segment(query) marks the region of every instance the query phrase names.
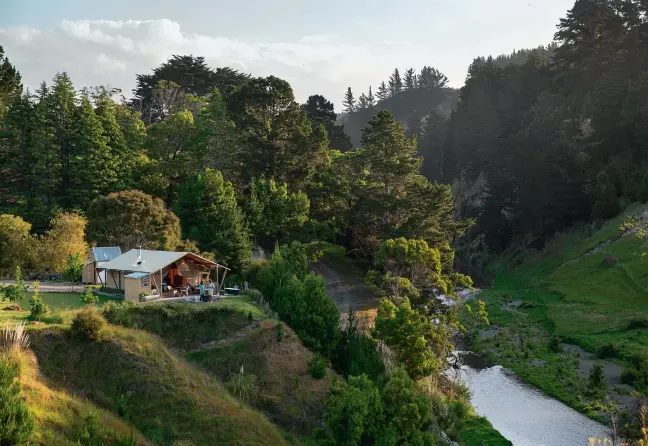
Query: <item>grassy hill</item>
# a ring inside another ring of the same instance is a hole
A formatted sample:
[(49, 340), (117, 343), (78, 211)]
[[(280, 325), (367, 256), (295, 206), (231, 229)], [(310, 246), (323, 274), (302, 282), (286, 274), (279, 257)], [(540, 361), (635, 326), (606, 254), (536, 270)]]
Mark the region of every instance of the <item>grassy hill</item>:
[(333, 371), (329, 370), (323, 379), (315, 379), (311, 375), (307, 366), (313, 355), (301, 342), (295, 333), (289, 328), (282, 324), (279, 330), (275, 321), (266, 320), (253, 329), (230, 341), (218, 342), (213, 345), (187, 353), (187, 358), (218, 378), (225, 381), (242, 367), (245, 371), (258, 377), (259, 385), (259, 395), (251, 401), (253, 405), (266, 413), (272, 421), (289, 431), (298, 435), (307, 436), (319, 425), (332, 382), (336, 375)]
[[(587, 227), (556, 237), (548, 248), (541, 252), (529, 251), (515, 257), (506, 257), (494, 268), (497, 272), (493, 285), (479, 296), (486, 301), (490, 319), (495, 328), (475, 339), (474, 347), (491, 353), (494, 359), (512, 368), (524, 378), (573, 406), (583, 408), (578, 396), (584, 392), (586, 370), (578, 366), (585, 354), (565, 352), (556, 342), (572, 344), (610, 363), (610, 369), (626, 366), (637, 356), (648, 357), (648, 262), (646, 240), (637, 238), (636, 232), (625, 232), (619, 229), (625, 218), (642, 212), (644, 208), (634, 205), (626, 213), (598, 227)], [(533, 358), (542, 360), (534, 363)]]
[[(64, 323), (27, 326), (31, 349), (13, 354), (21, 364), (20, 378), (26, 402), (34, 415), (36, 426), (35, 440), (42, 444), (64, 445), (77, 443), (88, 428), (88, 419), (127, 442), (131, 436), (137, 444), (162, 444), (187, 445), (220, 444), (243, 445), (289, 444), (284, 431), (268, 420), (267, 416), (235, 398), (217, 378), (184, 358), (186, 350), (198, 348), (204, 343), (222, 342), (227, 345), (226, 337), (247, 332), (266, 315), (245, 295), (209, 306), (185, 304), (134, 306), (109, 306), (104, 309), (108, 319), (116, 325), (106, 325), (98, 342), (77, 339), (71, 335), (69, 324), (76, 310), (70, 309), (58, 311), (55, 318)], [(62, 307), (72, 307), (79, 296), (58, 296)], [(290, 355), (284, 355), (284, 360), (291, 361)]]
[(149, 440), (157, 444), (171, 444), (177, 441), (189, 441), (193, 444), (221, 444), (244, 445), (286, 444), (282, 434), (261, 414), (236, 401), (222, 386), (205, 373), (173, 354), (159, 337), (143, 331), (110, 326), (105, 331), (101, 342), (93, 343), (73, 339), (64, 328), (47, 328), (30, 332), (32, 349), (40, 365), (40, 373), (47, 385), (89, 399), (101, 407), (114, 412), (121, 410), (126, 418)]

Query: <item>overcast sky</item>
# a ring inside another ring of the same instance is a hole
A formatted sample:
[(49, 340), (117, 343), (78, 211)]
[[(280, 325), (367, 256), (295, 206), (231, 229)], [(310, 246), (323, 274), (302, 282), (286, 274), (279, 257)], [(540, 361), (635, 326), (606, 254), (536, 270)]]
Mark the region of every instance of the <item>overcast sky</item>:
[(212, 67), (230, 66), (259, 77), (273, 74), (290, 81), (298, 101), (302, 102), (311, 94), (322, 94), (339, 106), (349, 85), (357, 95), (372, 85), (374, 89), (397, 67), (402, 70), (430, 65), (439, 69), (449, 77), (452, 86), (459, 87), (463, 84), (468, 66), (475, 57), (507, 53), (514, 49), (534, 47), (551, 42), (558, 21), (573, 6), (574, 0), (422, 0), (397, 1), (371, 0), (187, 0), (0, 0), (0, 42), (9, 58), (20, 71), (26, 87), (35, 88), (43, 80), (50, 80), (57, 71), (67, 71), (77, 87), (109, 84), (123, 89), (127, 95), (134, 86), (136, 73), (146, 73), (173, 54), (204, 56)]

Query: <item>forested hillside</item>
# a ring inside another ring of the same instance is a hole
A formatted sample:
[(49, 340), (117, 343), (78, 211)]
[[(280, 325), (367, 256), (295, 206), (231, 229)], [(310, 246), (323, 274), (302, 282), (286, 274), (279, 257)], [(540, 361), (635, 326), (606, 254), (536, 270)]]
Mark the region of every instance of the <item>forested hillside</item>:
[[(579, 0), (559, 23), (554, 42), (544, 47), (474, 60), (461, 90), (448, 89), (448, 78), (436, 68), (394, 70), (388, 81), (357, 96), (347, 89), (343, 115), (338, 116), (331, 101), (316, 93), (298, 104), (289, 83), (275, 76), (259, 77), (224, 67), (209, 67), (203, 57), (176, 55), (149, 73), (132, 74), (138, 83), (131, 96), (106, 86), (79, 86), (63, 71), (34, 91), (23, 87), (19, 70), (0, 47), (0, 273), (16, 280), (0, 288), (0, 295), (14, 304), (1, 314), (25, 300), (23, 279), (56, 276), (76, 280), (92, 245), (196, 252), (231, 267), (230, 280), (254, 285), (245, 312), (217, 326), (207, 322), (205, 331), (236, 329), (239, 337), (221, 346), (221, 338), (200, 339), (200, 353), (186, 353), (219, 380), (231, 373), (242, 407), (234, 412), (231, 396), (212, 402), (205, 423), (213, 423), (213, 430), (202, 430), (191, 417), (160, 436), (159, 428), (174, 416), (169, 411), (154, 419), (139, 411), (134, 419), (134, 435), (158, 444), (186, 438), (215, 442), (222, 413), (238, 413), (255, 420), (255, 442), (280, 441), (280, 430), (243, 403), (249, 402), (292, 433), (320, 444), (437, 444), (443, 437), (473, 445), (494, 437), (495, 444), (509, 444), (472, 410), (466, 388), (446, 378), (454, 335), (483, 330), (489, 323), (485, 301), (453, 306), (438, 297), (455, 297), (475, 279), (489, 281), (497, 257), (519, 260), (518, 254), (546, 248), (555, 234), (615, 216), (630, 202), (648, 200), (648, 58), (648, 3), (640, 0)], [(74, 357), (84, 367), (77, 370), (62, 352), (102, 352), (88, 343), (99, 341), (103, 319), (92, 311), (75, 314), (71, 327), (35, 293), (30, 298), (29, 318), (40, 324), (54, 323), (24, 355), (37, 354), (42, 372), (53, 380), (88, 367), (97, 387), (90, 400), (111, 411), (123, 395), (115, 387), (107, 397), (94, 358), (84, 354)], [(270, 351), (240, 351), (255, 336), (281, 345), (286, 335), (285, 323), (302, 359), (307, 358), (312, 379), (331, 378), (327, 365), (341, 378), (320, 393), (307, 419), (293, 419), (290, 413), (305, 367), (288, 375), (289, 391), (262, 380), (271, 399), (251, 402), (247, 388), (256, 389), (256, 379), (226, 362), (233, 355), (261, 374), (269, 366), (256, 361)], [(364, 272), (366, 284), (380, 301), (373, 328), (361, 331), (352, 312), (341, 329), (339, 310), (326, 294), (325, 280), (309, 268), (327, 249)], [(151, 310), (144, 305), (108, 307), (102, 314), (113, 324), (156, 332), (171, 348), (192, 340), (192, 318), (214, 322), (191, 305)], [(133, 371), (154, 363), (189, 377), (191, 368), (156, 337), (108, 325), (101, 349), (119, 348)], [(544, 308), (538, 308), (537, 342), (550, 349), (566, 339), (599, 347), (605, 336), (592, 340), (548, 319)], [(491, 290), (487, 304), (501, 325), (509, 322), (510, 302), (542, 306), (534, 296), (502, 296)], [(19, 367), (0, 343), (0, 370), (10, 384), (22, 380)], [(182, 385), (193, 408), (204, 407), (206, 395), (189, 379)], [(546, 305), (577, 310), (581, 307), (555, 303), (572, 294), (557, 287), (544, 296)], [(633, 384), (641, 391), (646, 384), (646, 357), (638, 356)], [(252, 334), (253, 309), (276, 319)], [(79, 375), (64, 391), (83, 396), (87, 385)], [(648, 224), (640, 214), (626, 227), (642, 236)], [(624, 316), (621, 322), (640, 334), (647, 321)], [(85, 324), (93, 337), (70, 343), (70, 334)], [(625, 360), (636, 359), (626, 350), (646, 347), (644, 342), (618, 344)], [(252, 260), (254, 244), (271, 254), (267, 260)], [(12, 405), (28, 420), (17, 386)], [(240, 444), (229, 419), (226, 423), (229, 444)], [(578, 404), (596, 406), (598, 394), (588, 394)], [(201, 387), (222, 390), (201, 372)], [(89, 288), (81, 299), (84, 305), (97, 302)], [(563, 285), (565, 268), (552, 277)], [(111, 418), (119, 433), (126, 427)], [(520, 348), (525, 364), (531, 353)], [(645, 292), (633, 278), (637, 294)]]

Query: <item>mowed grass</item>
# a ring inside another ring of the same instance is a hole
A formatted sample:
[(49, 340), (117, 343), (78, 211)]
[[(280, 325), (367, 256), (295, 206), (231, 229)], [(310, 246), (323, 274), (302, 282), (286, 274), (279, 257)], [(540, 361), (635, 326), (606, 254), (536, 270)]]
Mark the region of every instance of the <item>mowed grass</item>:
[[(648, 355), (648, 328), (631, 328), (632, 323), (641, 320), (648, 320), (648, 260), (646, 239), (638, 239), (633, 233), (622, 237), (619, 227), (625, 216), (621, 216), (612, 220), (596, 231), (590, 232), (583, 231), (556, 238), (551, 248), (540, 254), (529, 256), (519, 267), (500, 273), (496, 278), (491, 288), (481, 295), (487, 301), (491, 322), (500, 325), (507, 325), (521, 320), (519, 313), (502, 309), (503, 299), (521, 300), (526, 303), (517, 310), (527, 315), (530, 322), (538, 324), (547, 331), (560, 335), (566, 341), (578, 344), (588, 351), (593, 352), (603, 344), (614, 343), (619, 349), (623, 358), (639, 352)], [(604, 264), (609, 255), (617, 260), (608, 266)], [(598, 246), (600, 251), (591, 253)]]
[[(81, 293), (71, 292), (41, 292), (40, 295), (46, 305), (48, 305), (51, 311), (55, 313), (63, 310), (83, 308), (84, 304), (81, 301)], [(30, 310), (29, 301), (34, 293), (31, 292), (25, 292), (22, 299), (18, 300), (16, 304), (24, 309), (20, 311), (9, 311), (3, 309), (13, 304), (8, 301), (4, 301), (0, 302), (0, 324), (7, 323), (14, 323), (24, 320), (29, 316)], [(122, 300), (98, 294), (99, 300), (98, 306), (102, 306), (111, 301), (120, 301)]]

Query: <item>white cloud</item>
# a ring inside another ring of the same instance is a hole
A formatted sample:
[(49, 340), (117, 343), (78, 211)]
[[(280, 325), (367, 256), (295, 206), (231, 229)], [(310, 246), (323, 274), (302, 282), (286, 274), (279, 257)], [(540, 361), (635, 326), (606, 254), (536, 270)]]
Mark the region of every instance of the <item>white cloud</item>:
[(271, 42), (251, 43), (220, 36), (199, 35), (181, 28), (179, 23), (166, 19), (150, 20), (64, 20), (53, 29), (41, 30), (24, 27), (0, 28), (0, 39), (7, 55), (20, 71), (27, 86), (34, 89), (43, 80), (50, 80), (57, 71), (67, 71), (78, 88), (90, 85), (109, 85), (122, 88), (127, 95), (134, 86), (136, 73), (146, 73), (174, 54), (191, 54), (205, 57), (212, 68), (227, 66), (258, 76), (275, 75), (290, 81), (298, 101), (303, 101), (311, 94), (321, 94), (340, 105), (345, 89), (350, 85), (358, 94), (372, 84), (376, 90), (378, 82), (387, 79), (394, 67), (419, 67), (430, 62), (431, 55), (423, 48), (409, 42), (377, 41), (360, 44), (346, 43), (338, 36), (310, 35), (293, 42)]

